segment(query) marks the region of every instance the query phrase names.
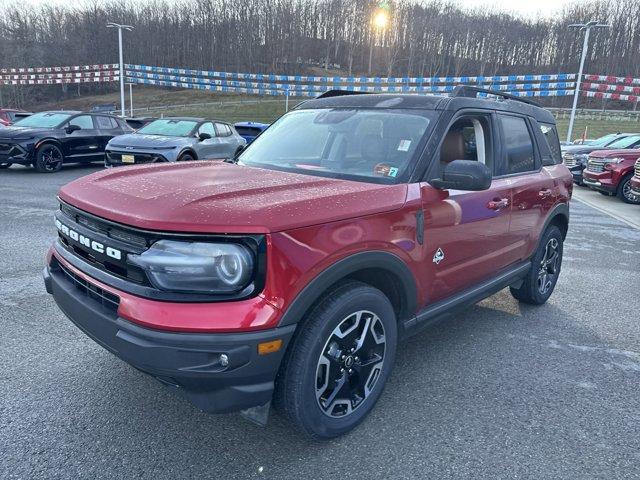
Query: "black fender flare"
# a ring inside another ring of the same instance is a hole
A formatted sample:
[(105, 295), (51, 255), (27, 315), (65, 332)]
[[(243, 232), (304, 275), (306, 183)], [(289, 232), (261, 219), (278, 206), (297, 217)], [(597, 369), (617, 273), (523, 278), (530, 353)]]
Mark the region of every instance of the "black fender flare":
[(562, 203), (555, 206), (548, 215), (545, 221), (541, 230), (540, 229), (540, 234), (536, 243), (536, 249), (534, 252), (539, 248), (540, 242), (543, 234), (551, 223), (558, 217), (564, 217), (568, 227), (569, 223), (570, 213), (568, 204)]
[(285, 311), (278, 326), (284, 326), (298, 323), (309, 308), (333, 285), (352, 274), (365, 269), (375, 268), (385, 270), (401, 280), (402, 284), (402, 290), (405, 306), (404, 311), (405, 315), (413, 315), (417, 309), (417, 289), (416, 280), (404, 261), (396, 255), (388, 252), (380, 251), (368, 251), (354, 254), (339, 260), (332, 264), (321, 272), (301, 290)]
[(63, 146), (60, 140), (53, 137), (46, 137), (36, 141), (33, 146), (33, 160), (36, 161), (36, 157), (38, 149), (43, 145), (48, 144), (52, 144), (59, 148), (62, 153), (64, 159), (65, 155)]

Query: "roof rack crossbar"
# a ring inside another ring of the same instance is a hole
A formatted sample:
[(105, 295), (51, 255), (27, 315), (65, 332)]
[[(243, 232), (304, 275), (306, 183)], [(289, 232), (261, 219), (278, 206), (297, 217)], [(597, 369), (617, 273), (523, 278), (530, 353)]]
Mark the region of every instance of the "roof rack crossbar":
[(535, 102), (528, 99), (500, 91), (497, 91), (480, 87), (465, 85), (460, 85), (455, 87), (452, 93), (451, 97), (463, 97), (476, 98), (478, 93), (483, 93), (508, 99), (517, 101), (535, 106), (540, 106)]

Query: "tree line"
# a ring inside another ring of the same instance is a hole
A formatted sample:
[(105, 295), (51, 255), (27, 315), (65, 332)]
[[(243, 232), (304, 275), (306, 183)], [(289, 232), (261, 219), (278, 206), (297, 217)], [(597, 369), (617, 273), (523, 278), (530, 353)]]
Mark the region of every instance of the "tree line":
[[(525, 18), (487, 9), (463, 10), (446, 0), (393, 0), (388, 5), (388, 23), (382, 28), (371, 21), (380, 4), (370, 0), (194, 0), (163, 1), (102, 0), (85, 3), (78, 7), (49, 5), (27, 6), (14, 3), (0, 7), (0, 67), (14, 67), (118, 63), (117, 33), (105, 26), (110, 21), (136, 26), (132, 32), (125, 32), (125, 62), (200, 69), (244, 72), (301, 74), (330, 72), (346, 75), (419, 76), (520, 74), (531, 73), (569, 73), (577, 71), (583, 35), (568, 28), (568, 24), (596, 19), (612, 24), (612, 28), (593, 32), (586, 71), (590, 73), (640, 76), (640, 0), (579, 0), (550, 17)], [(60, 94), (66, 87), (5, 87), (1, 88), (5, 100), (20, 104), (43, 95)], [(105, 89), (113, 86), (83, 86), (82, 89)]]

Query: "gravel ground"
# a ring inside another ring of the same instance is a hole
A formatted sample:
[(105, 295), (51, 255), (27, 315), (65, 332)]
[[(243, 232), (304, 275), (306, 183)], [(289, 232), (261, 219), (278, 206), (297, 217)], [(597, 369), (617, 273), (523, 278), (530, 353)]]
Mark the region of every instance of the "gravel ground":
[(98, 168), (69, 166), (56, 175), (41, 175), (25, 168), (0, 171), (0, 356), (0, 478), (286, 478), (325, 479), (350, 478), (640, 478), (640, 231), (580, 202), (574, 201), (561, 278), (548, 304), (537, 308), (519, 305), (505, 289), (448, 322), (429, 329), (400, 346), (395, 370), (381, 399), (369, 419), (351, 435), (325, 443), (312, 443), (301, 437), (283, 419), (274, 414), (266, 428), (255, 427), (237, 415), (213, 416), (201, 413), (154, 380), (133, 369), (89, 340), (62, 315), (44, 289), (40, 275), (45, 251), (56, 233), (51, 220), (58, 186)]

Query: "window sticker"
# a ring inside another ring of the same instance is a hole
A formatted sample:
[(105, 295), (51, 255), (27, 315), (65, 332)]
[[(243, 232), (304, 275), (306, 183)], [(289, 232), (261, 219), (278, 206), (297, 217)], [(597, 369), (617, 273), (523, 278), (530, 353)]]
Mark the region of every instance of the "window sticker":
[(400, 170), (396, 167), (392, 167), (388, 165), (384, 164), (380, 164), (376, 165), (374, 170), (375, 174), (381, 175), (383, 176), (394, 177), (394, 178), (398, 175), (399, 171)]
[(411, 140), (410, 140), (402, 139), (404, 140), (400, 140), (397, 150), (407, 152), (409, 149), (411, 144)]

